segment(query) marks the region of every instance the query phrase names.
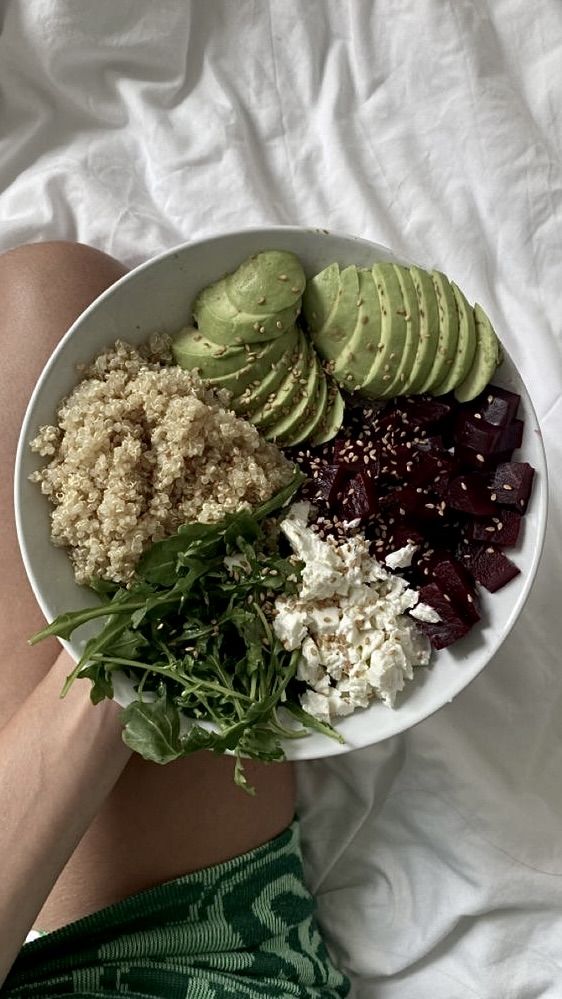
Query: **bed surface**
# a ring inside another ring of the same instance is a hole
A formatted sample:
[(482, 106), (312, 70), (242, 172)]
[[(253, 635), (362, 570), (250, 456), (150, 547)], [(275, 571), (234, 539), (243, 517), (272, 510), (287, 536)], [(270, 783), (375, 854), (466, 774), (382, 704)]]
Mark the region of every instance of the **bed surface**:
[(454, 702), (406, 734), (358, 753), (300, 766), (301, 816), (308, 873), (331, 949), (353, 978), (353, 995), (362, 999), (560, 999), (562, 992), (562, 617), (560, 610), (562, 503), (559, 486), (562, 469), (562, 8), (557, 0), (530, 5), (518, 0), (423, 0), (212, 1), (0, 0), (0, 251), (25, 241), (64, 238), (91, 243), (133, 265), (180, 242), (230, 228), (266, 224), (301, 224), (351, 232), (391, 246), (398, 255), (429, 262), (456, 279), (469, 298), (485, 305), (526, 380), (539, 416), (547, 450), (551, 487), (548, 537), (536, 584), (517, 627), (488, 667)]

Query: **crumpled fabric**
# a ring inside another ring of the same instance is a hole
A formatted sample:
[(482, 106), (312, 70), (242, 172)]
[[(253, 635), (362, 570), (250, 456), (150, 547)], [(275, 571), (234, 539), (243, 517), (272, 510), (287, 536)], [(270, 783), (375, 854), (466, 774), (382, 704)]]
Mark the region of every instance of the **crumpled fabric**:
[(304, 852), (331, 951), (353, 978), (355, 997), (375, 999), (559, 999), (562, 994), (562, 691), (560, 606), (562, 506), (557, 486), (562, 468), (561, 340), (562, 238), (562, 8), (557, 0), (528, 5), (521, 0), (374, 0), (189, 1), (185, 0), (0, 0), (0, 249), (28, 241), (62, 238), (89, 242), (133, 265), (179, 242), (234, 228), (273, 223), (310, 225), (354, 233), (387, 244), (400, 255), (443, 270), (486, 308), (524, 376), (535, 402), (548, 452), (551, 490), (548, 536), (536, 583), (516, 628), (489, 666), (453, 703), (402, 736), (349, 755), (299, 766)]

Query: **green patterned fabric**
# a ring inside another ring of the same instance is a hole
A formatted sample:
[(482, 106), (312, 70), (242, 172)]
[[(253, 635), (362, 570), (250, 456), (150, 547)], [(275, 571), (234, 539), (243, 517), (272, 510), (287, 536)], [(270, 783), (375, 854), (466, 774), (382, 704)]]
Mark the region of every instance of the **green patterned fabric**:
[(66, 996), (99, 997), (122, 996), (162, 999), (257, 999), (299, 997), (345, 997), (350, 989), (346, 978), (332, 965), (315, 922), (313, 899), (304, 884), (297, 823), (272, 841), (240, 857), (194, 873), (137, 894), (24, 945), (0, 993), (0, 997), (40, 997), (47, 999)]

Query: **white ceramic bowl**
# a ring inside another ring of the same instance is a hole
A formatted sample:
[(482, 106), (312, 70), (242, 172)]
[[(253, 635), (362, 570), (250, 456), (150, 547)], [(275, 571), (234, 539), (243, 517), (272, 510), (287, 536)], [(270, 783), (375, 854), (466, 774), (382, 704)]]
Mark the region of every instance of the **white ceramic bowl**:
[[(191, 304), (197, 292), (258, 250), (272, 248), (292, 250), (299, 256), (307, 273), (315, 273), (333, 261), (364, 266), (381, 259), (399, 260), (387, 248), (364, 240), (319, 229), (276, 227), (229, 233), (176, 248), (136, 268), (100, 296), (72, 325), (51, 357), (37, 382), (23, 422), (16, 461), (15, 502), (18, 537), (25, 566), (33, 590), (47, 621), (62, 612), (92, 605), (94, 595), (76, 585), (66, 552), (53, 546), (49, 539), (49, 505), (37, 486), (28, 481), (29, 474), (43, 462), (28, 447), (39, 426), (55, 422), (56, 405), (77, 383), (76, 363), (86, 362), (120, 337), (137, 344), (155, 329), (174, 334), (189, 321)], [(342, 720), (337, 726), (346, 740), (343, 746), (317, 733), (286, 745), (289, 758), (316, 758), (356, 749), (390, 737), (423, 720), (452, 699), (473, 680), (493, 656), (517, 620), (533, 582), (544, 539), (547, 504), (546, 460), (536, 415), (523, 381), (508, 355), (495, 381), (521, 395), (521, 411), (526, 425), (521, 457), (536, 468), (534, 489), (518, 548), (511, 553), (522, 574), (493, 596), (482, 590), (482, 619), (469, 635), (451, 648), (434, 654), (432, 667), (420, 670), (398, 698), (398, 706), (392, 711), (379, 702)], [(100, 625), (92, 623), (63, 645), (76, 661), (80, 655), (85, 641)], [(421, 266), (431, 267), (433, 263), (420, 261)]]

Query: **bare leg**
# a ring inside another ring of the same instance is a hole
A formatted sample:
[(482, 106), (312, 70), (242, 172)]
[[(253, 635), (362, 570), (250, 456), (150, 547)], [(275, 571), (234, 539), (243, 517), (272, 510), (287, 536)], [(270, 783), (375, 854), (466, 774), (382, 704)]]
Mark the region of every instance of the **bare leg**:
[[(50, 930), (144, 888), (245, 852), (275, 836), (290, 822), (294, 809), (294, 779), (290, 765), (248, 765), (249, 777), (259, 792), (251, 799), (232, 785), (232, 761), (202, 753), (162, 768), (134, 757), (61, 875), (38, 920), (39, 927)], [(13, 467), (17, 438), (25, 406), (41, 369), (54, 346), (75, 318), (97, 295), (126, 272), (120, 263), (90, 248), (72, 243), (45, 243), (21, 247), (0, 257), (2, 363), (0, 367), (0, 462), (5, 469)], [(0, 536), (0, 633), (2, 637), (2, 663), (0, 667), (0, 728), (28, 695), (61, 652), (55, 641), (30, 649), (25, 640), (43, 623), (21, 565), (13, 523), (10, 478), (0, 477), (1, 508), (4, 514), (4, 528)]]

